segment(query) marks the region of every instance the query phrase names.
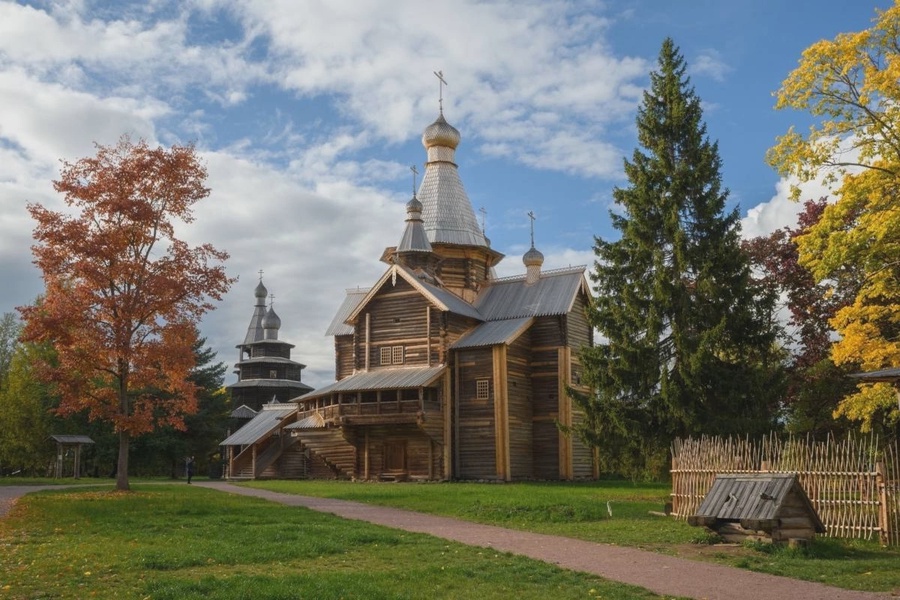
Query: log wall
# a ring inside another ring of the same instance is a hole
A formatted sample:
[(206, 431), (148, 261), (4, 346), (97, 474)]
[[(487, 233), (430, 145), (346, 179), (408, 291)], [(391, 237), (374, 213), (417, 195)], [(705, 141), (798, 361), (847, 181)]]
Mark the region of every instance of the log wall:
[(527, 330), (507, 348), (507, 379), (508, 439), (510, 459), (509, 472), (509, 479), (530, 479), (534, 477), (533, 458), (533, 434), (532, 389), (530, 373), (530, 356), (531, 336)]
[[(457, 384), (456, 397), (457, 408), (456, 421), (456, 477), (463, 479), (497, 479), (495, 419), (495, 383), (493, 379), (493, 352), (491, 347), (461, 350), (456, 355)], [(476, 381), (480, 379), (487, 379), (490, 383), (490, 393), (488, 399), (478, 401)]]

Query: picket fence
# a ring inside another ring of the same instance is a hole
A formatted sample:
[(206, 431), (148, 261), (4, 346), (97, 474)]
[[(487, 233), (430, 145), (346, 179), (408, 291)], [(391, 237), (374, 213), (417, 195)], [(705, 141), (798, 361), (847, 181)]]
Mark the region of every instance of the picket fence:
[(876, 539), (885, 545), (900, 545), (900, 455), (897, 442), (880, 445), (876, 436), (852, 436), (840, 441), (830, 438), (824, 441), (816, 441), (810, 438), (782, 437), (772, 435), (760, 439), (711, 437), (676, 439), (672, 446), (672, 514), (683, 520), (695, 513), (710, 488), (717, 474), (736, 473), (795, 473), (823, 522), (830, 537)]

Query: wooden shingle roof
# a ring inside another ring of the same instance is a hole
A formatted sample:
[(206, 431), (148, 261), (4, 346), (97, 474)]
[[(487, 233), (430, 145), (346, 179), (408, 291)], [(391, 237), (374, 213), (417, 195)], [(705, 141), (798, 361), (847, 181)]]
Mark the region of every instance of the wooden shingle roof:
[(795, 474), (723, 474), (717, 475), (715, 481), (695, 514), (688, 519), (692, 525), (712, 525), (717, 521), (729, 521), (738, 522), (745, 528), (766, 530), (778, 525), (778, 520), (782, 513), (782, 508), (788, 502), (802, 503), (817, 533), (825, 533), (825, 528)]

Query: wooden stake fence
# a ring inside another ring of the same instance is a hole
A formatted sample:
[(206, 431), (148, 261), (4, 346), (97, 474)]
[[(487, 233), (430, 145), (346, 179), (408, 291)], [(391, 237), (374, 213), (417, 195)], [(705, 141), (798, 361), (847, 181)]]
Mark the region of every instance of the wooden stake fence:
[(758, 440), (712, 437), (676, 439), (672, 447), (672, 512), (677, 518), (685, 519), (696, 512), (718, 473), (795, 473), (831, 537), (877, 539), (883, 544), (900, 545), (900, 454), (896, 443), (879, 447), (877, 437), (851, 437), (839, 442), (831, 438), (823, 442), (805, 439), (768, 436)]

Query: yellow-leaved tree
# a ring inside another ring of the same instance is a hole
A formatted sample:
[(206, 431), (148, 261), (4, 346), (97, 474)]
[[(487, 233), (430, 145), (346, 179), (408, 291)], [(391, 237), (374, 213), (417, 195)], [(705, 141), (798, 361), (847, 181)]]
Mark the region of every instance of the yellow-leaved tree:
[[(815, 120), (806, 135), (790, 129), (768, 153), (768, 160), (783, 176), (794, 176), (801, 182), (819, 179), (828, 184), (836, 184), (835, 201), (826, 208), (820, 221), (798, 240), (800, 262), (831, 289), (852, 290), (855, 294), (854, 303), (838, 311), (830, 323), (840, 336), (832, 348), (832, 360), (839, 365), (848, 365), (866, 371), (900, 367), (900, 0), (892, 7), (878, 13), (871, 28), (860, 32), (840, 34), (833, 40), (822, 40), (805, 50), (797, 68), (786, 78), (777, 94), (777, 109), (790, 108), (809, 112)], [(875, 423), (889, 425), (900, 420), (900, 413), (894, 389), (886, 383), (858, 385), (858, 391), (843, 400), (835, 413), (860, 422), (863, 430), (870, 430)], [(794, 199), (799, 198), (799, 189), (794, 188)]]

